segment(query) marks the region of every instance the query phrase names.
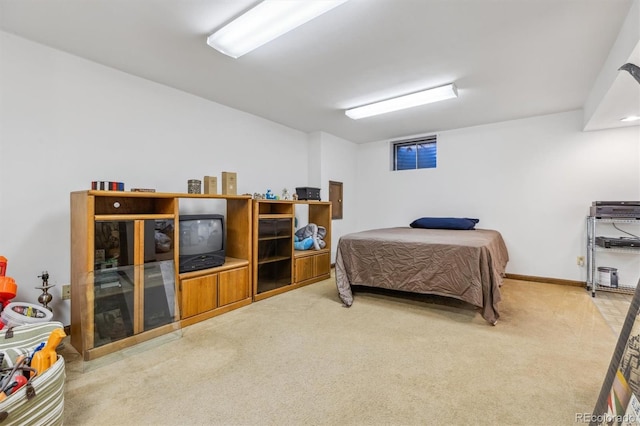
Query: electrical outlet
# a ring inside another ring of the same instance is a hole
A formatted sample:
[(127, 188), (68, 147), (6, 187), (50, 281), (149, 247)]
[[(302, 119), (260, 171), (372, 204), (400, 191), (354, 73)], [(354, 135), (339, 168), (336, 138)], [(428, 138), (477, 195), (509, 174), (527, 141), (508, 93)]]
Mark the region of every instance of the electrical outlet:
[(584, 266), (585, 262), (585, 257), (583, 256), (578, 256), (577, 258), (577, 262), (576, 262), (578, 266)]
[(67, 300), (71, 299), (71, 293), (70, 284), (66, 284), (62, 286), (62, 295), (61, 299), (63, 300)]

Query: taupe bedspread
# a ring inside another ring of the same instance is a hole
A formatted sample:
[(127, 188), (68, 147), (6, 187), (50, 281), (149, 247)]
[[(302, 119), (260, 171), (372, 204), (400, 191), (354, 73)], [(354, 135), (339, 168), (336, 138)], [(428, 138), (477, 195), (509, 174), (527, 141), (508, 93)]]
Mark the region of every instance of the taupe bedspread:
[(450, 230), (397, 227), (363, 231), (342, 236), (338, 242), (335, 267), (337, 288), (341, 299), (347, 307), (353, 304), (351, 285), (360, 285), (457, 298), (480, 308), (484, 319), (494, 325), (499, 318), (498, 303), (501, 299), (500, 288), (508, 259), (508, 251), (499, 231), (485, 229), (465, 230)]

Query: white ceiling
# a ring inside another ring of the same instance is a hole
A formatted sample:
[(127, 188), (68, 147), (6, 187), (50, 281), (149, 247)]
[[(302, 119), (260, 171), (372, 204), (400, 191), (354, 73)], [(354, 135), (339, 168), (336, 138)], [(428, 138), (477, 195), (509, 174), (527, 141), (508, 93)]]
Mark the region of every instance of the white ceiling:
[[(73, 54), (306, 132), (323, 131), (360, 143), (579, 109), (584, 106), (634, 1), (630, 0), (352, 0), (287, 34), (236, 60), (206, 46), (206, 37), (229, 20), (256, 4), (256, 0), (0, 0), (0, 29)], [(455, 81), (459, 98), (380, 116), (355, 121), (345, 117), (343, 109)], [(621, 127), (620, 114), (640, 114), (640, 87), (629, 74), (620, 72), (603, 102), (608, 99), (610, 106), (596, 110), (596, 128)]]

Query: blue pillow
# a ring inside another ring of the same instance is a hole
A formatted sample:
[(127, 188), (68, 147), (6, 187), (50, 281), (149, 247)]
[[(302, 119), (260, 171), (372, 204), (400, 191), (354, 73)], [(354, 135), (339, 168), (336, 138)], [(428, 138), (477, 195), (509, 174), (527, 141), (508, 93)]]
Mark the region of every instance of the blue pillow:
[(475, 225), (479, 222), (479, 219), (465, 218), (450, 218), (424, 217), (415, 220), (409, 225), (413, 228), (438, 229), (470, 230), (475, 229)]

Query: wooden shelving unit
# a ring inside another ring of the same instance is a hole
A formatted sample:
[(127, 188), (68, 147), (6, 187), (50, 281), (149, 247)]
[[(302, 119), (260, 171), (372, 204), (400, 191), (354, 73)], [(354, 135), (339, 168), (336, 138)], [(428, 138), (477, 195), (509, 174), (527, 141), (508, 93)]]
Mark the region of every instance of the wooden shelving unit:
[[(71, 343), (82, 355), (85, 360), (91, 360), (251, 303), (252, 217), (251, 196), (244, 196), (106, 191), (90, 191), (71, 192)], [(223, 266), (178, 275), (179, 243), (178, 225), (181, 198), (221, 199), (226, 202), (225, 228), (226, 260)], [(174, 242), (169, 252), (155, 253), (154, 237), (159, 226), (164, 228), (163, 232)]]
[[(330, 277), (331, 217), (331, 202), (314, 201), (254, 200), (253, 209), (253, 251), (254, 255), (253, 264), (253, 299), (257, 301), (325, 279)], [(302, 251), (294, 250), (293, 240), (295, 231), (294, 222), (297, 208), (307, 208), (309, 223), (315, 223), (326, 228), (327, 234), (324, 239), (326, 243), (326, 248), (319, 250), (306, 250)]]
[[(331, 220), (331, 203), (315, 201), (252, 200), (250, 196), (205, 195), (199, 194), (128, 192), (91, 190), (71, 192), (71, 343), (82, 355), (85, 360), (91, 360), (247, 305), (253, 302), (328, 278), (330, 274)], [(222, 266), (193, 272), (179, 273), (179, 235), (180, 203), (181, 199), (220, 199), (226, 202), (225, 226), (226, 260)], [(326, 247), (320, 250), (294, 251), (294, 225), (297, 209), (307, 209), (308, 222), (326, 227)], [(154, 240), (159, 227), (173, 242), (170, 250), (158, 254)]]
[(293, 271), (293, 252), (294, 208), (294, 202), (270, 200), (253, 200), (253, 299), (258, 300), (288, 291), (292, 283)]
[(308, 222), (324, 227), (327, 231), (324, 240), (326, 244), (325, 248), (318, 250), (294, 250), (294, 283), (300, 286), (314, 283), (326, 279), (330, 277), (331, 259), (331, 243), (332, 205), (330, 202), (312, 201), (296, 201), (296, 208), (307, 208), (308, 212)]

